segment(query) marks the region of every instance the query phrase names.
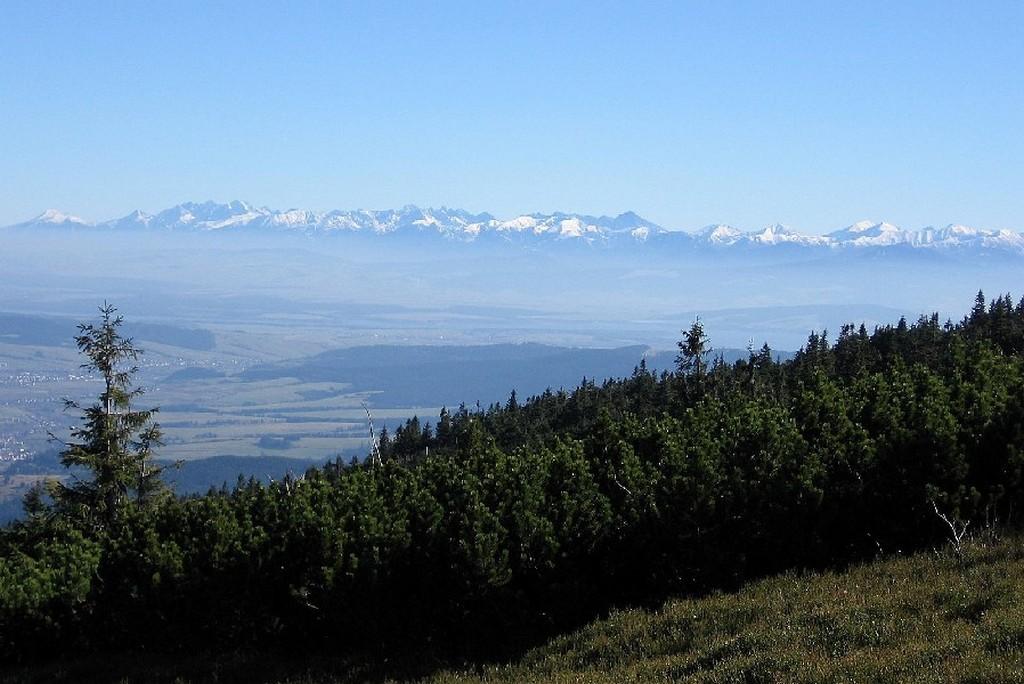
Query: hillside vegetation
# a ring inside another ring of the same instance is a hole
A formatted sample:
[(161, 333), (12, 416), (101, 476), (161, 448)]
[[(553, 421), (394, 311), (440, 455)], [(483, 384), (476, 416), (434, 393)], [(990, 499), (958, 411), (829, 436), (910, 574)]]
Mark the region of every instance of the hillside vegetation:
[[(161, 436), (150, 411), (132, 408), (140, 398), (114, 360), (131, 360), (135, 350), (119, 336), (108, 308), (102, 327), (86, 326), (78, 344), (108, 380), (106, 393), (89, 408), (65, 448), (64, 463), (83, 469), (79, 478), (28, 497), (27, 518), (0, 531), (0, 654), (9, 661), (40, 663), (92, 653), (207, 654), (269, 650), (374, 663), (415, 662), (425, 675), (450, 664), (514, 658), (547, 637), (569, 631), (616, 607), (657, 604), (669, 597), (732, 590), (773, 573), (837, 568), (883, 554), (906, 553), (944, 543), (954, 526), (1014, 528), (1024, 504), (1024, 304), (1004, 295), (988, 303), (981, 294), (963, 322), (943, 324), (934, 316), (877, 328), (845, 326), (834, 342), (815, 332), (794, 359), (779, 363), (767, 346), (732, 365), (716, 359), (698, 320), (682, 335), (676, 372), (655, 374), (641, 364), (630, 377), (556, 392), (485, 408), (444, 410), (434, 426), (414, 419), (380, 439), (379, 451), (364, 463), (333, 463), (268, 485), (253, 480), (184, 498), (163, 490), (152, 457)], [(724, 652), (761, 658), (757, 615), (780, 608), (734, 599), (749, 608), (751, 632)], [(689, 637), (694, 653), (715, 654), (695, 617)], [(894, 637), (884, 631), (877, 637), (880, 650)], [(877, 617), (898, 621), (899, 611)]]
[(810, 684), (878, 682), (970, 682), (996, 684), (1024, 681), (1024, 544), (1017, 538), (995, 543), (970, 543), (961, 558), (951, 552), (925, 553), (858, 566), (846, 571), (800, 576), (792, 573), (753, 584), (736, 593), (669, 602), (657, 611), (625, 610), (531, 651), (515, 665), (486, 668), (481, 673), (445, 672), (428, 680), (435, 684), (578, 682), (619, 684), (626, 682), (683, 682), (724, 684), (758, 682), (800, 682)]
[(22, 668), (0, 677), (4, 683), (107, 681), (113, 674), (130, 682), (272, 682), (280, 684), (353, 684), (364, 681), (475, 684), (682, 682), (713, 684), (787, 682), (813, 684), (887, 682), (952, 682), (996, 684), (1024, 682), (1024, 542), (1018, 537), (999, 539), (989, 530), (973, 537), (958, 555), (947, 545), (940, 551), (881, 559), (841, 571), (805, 574), (790, 573), (753, 583), (735, 593), (666, 602), (661, 608), (623, 610), (537, 647), (510, 664), (446, 670), (424, 678), (401, 675), (423, 667), (396, 654), (393, 662), (244, 653), (180, 660), (150, 656), (104, 662), (86, 659), (58, 666)]

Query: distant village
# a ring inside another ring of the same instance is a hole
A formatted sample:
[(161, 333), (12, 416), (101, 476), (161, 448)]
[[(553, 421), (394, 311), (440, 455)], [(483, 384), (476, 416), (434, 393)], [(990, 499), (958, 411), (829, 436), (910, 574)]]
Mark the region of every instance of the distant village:
[(28, 449), (22, 441), (12, 436), (0, 436), (0, 463), (22, 461), (30, 459), (34, 453)]

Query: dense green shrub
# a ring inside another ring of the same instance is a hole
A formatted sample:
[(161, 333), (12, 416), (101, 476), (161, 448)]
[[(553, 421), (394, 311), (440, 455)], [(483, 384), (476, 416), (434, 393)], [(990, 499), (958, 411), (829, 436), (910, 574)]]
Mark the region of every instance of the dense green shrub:
[[(767, 348), (732, 366), (713, 361), (658, 374), (641, 365), (630, 378), (581, 386), (478, 410), (443, 411), (435, 427), (412, 420), (382, 442), (382, 465), (336, 463), (267, 486), (250, 480), (200, 496), (127, 498), (101, 528), (52, 507), (0, 532), (0, 650), (9, 659), (51, 649), (132, 648), (167, 651), (272, 645), (317, 648), (336, 654), (367, 648), (413, 649), (464, 654), (503, 652), (618, 605), (657, 600), (669, 594), (733, 587), (750, 578), (784, 569), (822, 567), (940, 543), (948, 531), (934, 509), (956, 519), (1014, 524), (1024, 502), (1024, 306), (1002, 297), (953, 326), (932, 317), (868, 331), (845, 326), (834, 345), (816, 333), (791, 362), (778, 363)], [(1018, 637), (1009, 618), (992, 628), (993, 649)], [(859, 632), (828, 635), (834, 650), (874, 638)]]

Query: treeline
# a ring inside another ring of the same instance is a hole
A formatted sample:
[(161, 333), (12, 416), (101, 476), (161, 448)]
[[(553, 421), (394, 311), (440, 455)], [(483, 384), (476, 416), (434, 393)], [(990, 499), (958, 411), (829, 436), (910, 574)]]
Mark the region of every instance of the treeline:
[(733, 365), (716, 359), (699, 321), (682, 335), (676, 372), (651, 373), (642, 363), (629, 378), (578, 386), (483, 409), (444, 411), (432, 426), (415, 418), (381, 439), (379, 454), (361, 464), (339, 462), (267, 485), (249, 480), (199, 496), (180, 497), (128, 484), (97, 507), (80, 503), (102, 489), (34, 494), (27, 503), (28, 517), (0, 533), (0, 647), (7, 658), (43, 657), (90, 649), (218, 649), (253, 646), (300, 646), (340, 654), (380, 648), (386, 653), (493, 654), (579, 622), (613, 606), (659, 600), (670, 594), (731, 588), (750, 578), (788, 568), (833, 566), (877, 554), (903, 552), (941, 542), (949, 530), (936, 512), (973, 525), (1016, 525), (1024, 500), (1024, 306), (1006, 295), (989, 302), (980, 294), (969, 316), (955, 324), (933, 316), (877, 328), (845, 326), (834, 339), (814, 333), (793, 360), (780, 363), (766, 346)]

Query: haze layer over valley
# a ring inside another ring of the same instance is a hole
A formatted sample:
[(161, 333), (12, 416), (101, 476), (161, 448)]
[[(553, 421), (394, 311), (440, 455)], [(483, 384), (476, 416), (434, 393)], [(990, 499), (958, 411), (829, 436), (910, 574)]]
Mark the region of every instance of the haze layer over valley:
[(717, 345), (739, 347), (765, 339), (776, 348), (796, 348), (811, 328), (834, 328), (852, 317), (889, 321), (893, 313), (961, 315), (964, 299), (980, 287), (992, 292), (1012, 290), (1024, 258), (1024, 236), (1011, 230), (986, 230), (957, 226), (904, 230), (886, 223), (861, 222), (825, 235), (799, 235), (778, 225), (747, 233), (728, 226), (712, 226), (698, 233), (667, 230), (629, 211), (613, 218), (571, 214), (535, 214), (503, 219), (459, 210), (406, 208), (392, 211), (273, 211), (241, 203), (186, 203), (151, 215), (135, 212), (123, 218), (92, 224), (54, 210), (4, 230), (0, 265), (7, 276), (0, 303), (4, 310), (81, 315), (103, 296), (155, 319), (188, 323), (304, 326), (321, 332), (340, 345), (381, 342), (442, 344), (533, 341), (586, 346), (672, 345), (679, 327), (699, 312), (707, 321)]
[(368, 437), (363, 403), (373, 411), (379, 427), (396, 424), (413, 415), (435, 420), (440, 407), (504, 402), (514, 388), (521, 396), (578, 384), (581, 379), (628, 375), (641, 360), (655, 368), (672, 368), (678, 333), (699, 315), (715, 348), (729, 361), (766, 342), (778, 353), (798, 349), (812, 330), (836, 332), (844, 322), (875, 324), (932, 312), (958, 320), (979, 286), (990, 294), (1017, 290), (1024, 262), (1024, 240), (1019, 233), (964, 228), (904, 230), (885, 223), (862, 222), (826, 235), (799, 235), (780, 226), (748, 232), (717, 225), (695, 233), (667, 230), (629, 211), (613, 218), (573, 214), (534, 214), (503, 219), (453, 209), (333, 212), (275, 211), (239, 203), (185, 203), (151, 215), (140, 212), (94, 224), (54, 210), (0, 231), (4, 247), (0, 252), (0, 430), (5, 460), (48, 453), (47, 437), (66, 428), (61, 397), (84, 398), (93, 393), (92, 381), (81, 376), (73, 344), (76, 322), (91, 319), (102, 301), (115, 303), (130, 322), (129, 331), (146, 350), (140, 377), (168, 432), (167, 458), (197, 459), (214, 456), (312, 460), (365, 453)]

